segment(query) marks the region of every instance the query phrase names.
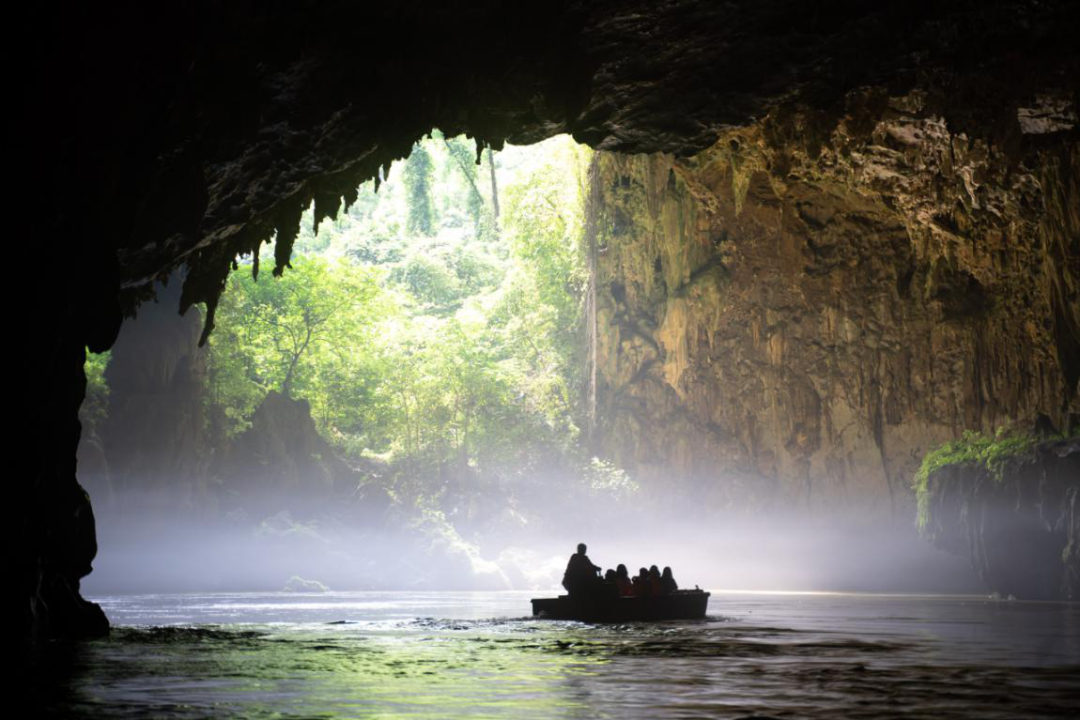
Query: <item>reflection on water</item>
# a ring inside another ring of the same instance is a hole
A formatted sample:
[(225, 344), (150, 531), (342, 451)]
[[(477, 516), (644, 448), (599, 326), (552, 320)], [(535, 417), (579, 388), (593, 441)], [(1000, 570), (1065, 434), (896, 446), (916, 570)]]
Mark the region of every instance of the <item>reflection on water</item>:
[(961, 717), (1076, 716), (1080, 694), (1080, 609), (1077, 605), (991, 601), (983, 598), (717, 593), (710, 600), (710, 616), (706, 621), (603, 626), (532, 620), (527, 593), (395, 593), (158, 595), (99, 598), (117, 628), (109, 638), (70, 648), (50, 648), (39, 659), (29, 692), (42, 712), (59, 716), (156, 717), (623, 717), (880, 717), (884, 716)]

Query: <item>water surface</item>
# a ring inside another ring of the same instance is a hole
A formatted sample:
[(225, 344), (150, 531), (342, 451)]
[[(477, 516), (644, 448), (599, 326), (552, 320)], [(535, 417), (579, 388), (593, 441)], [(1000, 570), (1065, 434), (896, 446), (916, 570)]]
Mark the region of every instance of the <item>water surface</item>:
[(27, 690), (45, 714), (68, 716), (195, 718), (213, 716), (264, 718), (343, 717), (685, 718), (690, 717), (1076, 717), (1080, 708), (1080, 605), (958, 597), (714, 592), (706, 621), (598, 625), (533, 620), (530, 616), (529, 593), (417, 593), (361, 592), (313, 594), (203, 594), (97, 597), (116, 627), (110, 637), (72, 647), (52, 647), (35, 660), (38, 671)]

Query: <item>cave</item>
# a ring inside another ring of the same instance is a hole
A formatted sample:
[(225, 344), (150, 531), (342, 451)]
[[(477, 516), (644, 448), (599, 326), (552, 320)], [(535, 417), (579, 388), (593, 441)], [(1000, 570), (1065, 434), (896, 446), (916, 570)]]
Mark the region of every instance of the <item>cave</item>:
[[(202, 341), (214, 331), (217, 302), (238, 257), (274, 240), (273, 275), (287, 274), (301, 216), (313, 202), (316, 222), (331, 217), (432, 130), (473, 138), (477, 151), (536, 143), (563, 132), (605, 155), (598, 169), (611, 228), (599, 260), (597, 315), (610, 328), (599, 347), (598, 451), (658, 483), (676, 467), (674, 493), (715, 502), (754, 503), (766, 486), (809, 509), (842, 504), (887, 518), (914, 508), (909, 481), (929, 448), (970, 432), (1045, 421), (1067, 435), (1080, 426), (1080, 57), (1074, 37), (1080, 11), (1072, 2), (710, 2), (373, 4), (347, 2), (140, 4), (33, 9), (35, 29), (47, 28), (32, 49), (16, 144), (18, 184), (29, 198), (39, 256), (19, 264), (39, 268), (41, 288), (24, 301), (18, 336), (22, 344), (30, 480), (15, 480), (23, 513), (16, 553), (21, 578), (18, 632), (27, 640), (100, 635), (109, 622), (79, 591), (96, 553), (95, 519), (76, 466), (86, 354), (111, 348), (123, 321), (151, 301), (154, 285), (171, 278), (177, 313), (203, 308)], [(1077, 496), (1071, 470), (1054, 471), (1068, 491)], [(1073, 510), (1063, 531), (1073, 543), (1078, 519)], [(756, 478), (749, 489), (723, 478)]]

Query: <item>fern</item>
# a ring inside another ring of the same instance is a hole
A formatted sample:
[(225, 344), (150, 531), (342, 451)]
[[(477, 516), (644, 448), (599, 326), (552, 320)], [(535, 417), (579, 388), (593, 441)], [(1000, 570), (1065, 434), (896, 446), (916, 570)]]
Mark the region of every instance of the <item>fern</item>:
[(972, 462), (984, 467), (992, 479), (998, 482), (1002, 481), (1005, 466), (1009, 460), (1030, 451), (1039, 440), (1036, 436), (1024, 434), (1010, 435), (1000, 427), (993, 437), (971, 431), (965, 431), (960, 439), (948, 442), (932, 450), (925, 455), (913, 481), (917, 502), (917, 526), (920, 532), (925, 532), (930, 520), (930, 503), (929, 476), (944, 466)]

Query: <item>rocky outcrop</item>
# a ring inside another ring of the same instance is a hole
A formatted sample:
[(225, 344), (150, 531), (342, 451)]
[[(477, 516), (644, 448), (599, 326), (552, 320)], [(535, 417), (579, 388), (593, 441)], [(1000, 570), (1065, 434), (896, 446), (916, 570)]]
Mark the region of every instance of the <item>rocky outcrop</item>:
[(928, 521), (923, 533), (939, 548), (970, 558), (973, 567), (990, 590), (1022, 599), (1080, 599), (1080, 439), (1040, 443), (1029, 452), (1008, 460), (1001, 469), (993, 470), (980, 463), (970, 462), (947, 465), (928, 474)]
[(968, 429), (988, 431), (1013, 424), (1028, 428), (1040, 412), (1062, 429), (1080, 406), (1077, 394), (1080, 306), (1080, 150), (1071, 95), (1041, 101), (1064, 109), (1052, 128), (1022, 122), (1034, 109), (1019, 110), (997, 140), (968, 136), (938, 114), (946, 99), (926, 91), (895, 96), (883, 88), (851, 92), (837, 116), (789, 106), (746, 128), (726, 133), (714, 147), (693, 157), (604, 155), (601, 172), (604, 226), (597, 259), (601, 447), (640, 480), (667, 496), (696, 497), (709, 508), (788, 505), (823, 509), (856, 508), (908, 521), (913, 515), (911, 479), (927, 449)]
[(92, 571), (92, 563), (97, 553), (96, 524), (89, 496), (80, 485), (70, 486), (65, 496), (52, 498), (49, 509), (53, 512), (52, 523), (45, 528), (44, 549), (34, 584), (28, 587), (28, 603), (21, 611), (26, 614), (18, 619), (39, 636), (51, 637), (96, 636), (107, 634), (111, 626), (100, 606), (83, 598), (80, 593), (81, 580)]
[[(407, 155), (416, 139), (436, 126), (449, 136), (467, 132), (482, 144), (529, 143), (564, 131), (593, 146), (617, 151), (691, 154), (709, 148), (727, 128), (745, 124), (786, 103), (830, 110), (856, 87), (888, 86), (897, 94), (916, 86), (941, 89), (941, 113), (956, 131), (992, 135), (1016, 108), (1047, 89), (1072, 88), (1078, 59), (1069, 32), (1078, 14), (1069, 3), (1020, 1), (918, 3), (859, 1), (823, 10), (792, 1), (716, 3), (689, 0), (600, 3), (582, 0), (562, 3), (496, 2), (465, 8), (423, 2), (385, 7), (335, 2), (287, 4), (266, 8), (183, 6), (125, 8), (55, 19), (41, 70), (47, 73), (68, 54), (82, 61), (55, 69), (82, 92), (46, 92), (32, 98), (48, 119), (56, 119), (74, 140), (38, 161), (46, 167), (93, 167), (104, 182), (82, 199), (53, 209), (68, 224), (111, 222), (124, 286), (139, 287), (186, 262), (184, 305), (207, 302), (208, 322), (233, 258), (276, 236), (276, 273), (285, 268), (302, 212), (314, 201), (318, 220), (332, 215), (384, 167)], [(81, 102), (109, 103), (130, 121), (80, 112)], [(1038, 107), (1031, 116), (1033, 124), (1052, 128), (1059, 109)]]
[(272, 390), (253, 413), (250, 427), (226, 447), (224, 456), (214, 469), (214, 474), (221, 480), (224, 504), (265, 511), (288, 509), (304, 511), (321, 507), (337, 493), (349, 493), (356, 490), (359, 478), (320, 435), (311, 416), (310, 405), (306, 400), (292, 398)]

